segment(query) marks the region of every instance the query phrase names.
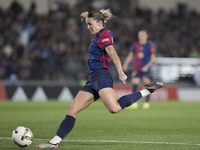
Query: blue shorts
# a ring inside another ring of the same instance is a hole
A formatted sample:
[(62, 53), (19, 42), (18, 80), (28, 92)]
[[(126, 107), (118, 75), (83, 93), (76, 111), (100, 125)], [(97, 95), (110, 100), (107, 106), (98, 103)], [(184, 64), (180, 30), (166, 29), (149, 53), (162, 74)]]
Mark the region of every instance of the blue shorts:
[(139, 78), (146, 77), (150, 79), (151, 79), (150, 71), (146, 72), (139, 71), (137, 72), (138, 71), (133, 71), (132, 76), (132, 78)]
[(109, 87), (113, 88), (113, 82), (112, 77), (110, 73), (107, 69), (100, 69), (96, 70), (89, 74), (89, 75), (86, 85), (79, 90), (82, 91), (89, 92), (94, 95), (94, 99), (97, 100), (101, 97), (99, 95), (98, 93), (101, 89)]

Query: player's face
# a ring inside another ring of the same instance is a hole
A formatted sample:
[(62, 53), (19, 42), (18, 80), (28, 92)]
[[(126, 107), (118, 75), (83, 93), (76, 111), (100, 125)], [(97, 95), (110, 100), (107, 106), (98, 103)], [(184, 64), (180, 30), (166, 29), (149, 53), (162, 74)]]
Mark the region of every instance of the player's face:
[(144, 31), (140, 31), (138, 34), (139, 43), (140, 42), (145, 44), (147, 42), (148, 36), (146, 32)]
[(92, 18), (87, 18), (86, 21), (88, 30), (89, 30), (91, 34), (97, 34), (102, 28), (102, 22), (100, 21), (98, 22)]

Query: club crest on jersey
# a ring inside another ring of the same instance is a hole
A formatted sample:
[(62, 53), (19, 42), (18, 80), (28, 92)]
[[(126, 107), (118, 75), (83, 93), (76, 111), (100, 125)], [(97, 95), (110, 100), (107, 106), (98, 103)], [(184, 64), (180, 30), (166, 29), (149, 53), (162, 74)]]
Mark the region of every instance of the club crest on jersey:
[(109, 38), (106, 38), (101, 41), (103, 42), (109, 41)]
[(138, 54), (138, 58), (142, 59), (144, 57), (144, 53), (143, 52), (139, 52)]

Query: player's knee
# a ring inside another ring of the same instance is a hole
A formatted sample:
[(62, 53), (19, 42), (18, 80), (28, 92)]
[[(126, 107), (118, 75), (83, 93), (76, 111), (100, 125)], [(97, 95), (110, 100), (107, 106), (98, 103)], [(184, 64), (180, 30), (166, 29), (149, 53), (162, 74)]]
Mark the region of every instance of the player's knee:
[(151, 82), (150, 78), (144, 77), (143, 78), (143, 82), (144, 84), (149, 83)]
[(132, 84), (136, 84), (136, 85), (140, 84), (140, 78), (133, 78), (132, 80)]
[(74, 109), (70, 106), (67, 110), (66, 114), (71, 116), (76, 117), (78, 113), (77, 113), (75, 109)]
[(109, 112), (112, 114), (118, 113), (120, 110), (118, 108), (114, 107), (113, 107), (109, 109)]

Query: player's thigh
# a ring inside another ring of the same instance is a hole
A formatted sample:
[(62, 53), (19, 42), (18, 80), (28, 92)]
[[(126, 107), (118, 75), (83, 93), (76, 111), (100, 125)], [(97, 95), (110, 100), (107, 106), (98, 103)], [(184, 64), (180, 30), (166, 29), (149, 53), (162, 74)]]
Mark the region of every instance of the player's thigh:
[(136, 85), (140, 84), (140, 77), (133, 77), (131, 80), (132, 84), (138, 84)]
[(114, 90), (112, 89), (114, 88), (104, 88), (100, 90), (99, 93), (101, 99), (108, 110), (108, 111), (112, 113), (116, 113), (122, 110), (118, 102), (117, 101), (116, 95)]
[(91, 93), (83, 91), (79, 91), (74, 100), (71, 104), (67, 111), (67, 115), (72, 115), (70, 116), (76, 117), (78, 113), (86, 108), (93, 102), (94, 102), (94, 97)]
[(151, 79), (149, 77), (143, 76), (142, 79), (143, 83), (146, 84), (151, 82)]

